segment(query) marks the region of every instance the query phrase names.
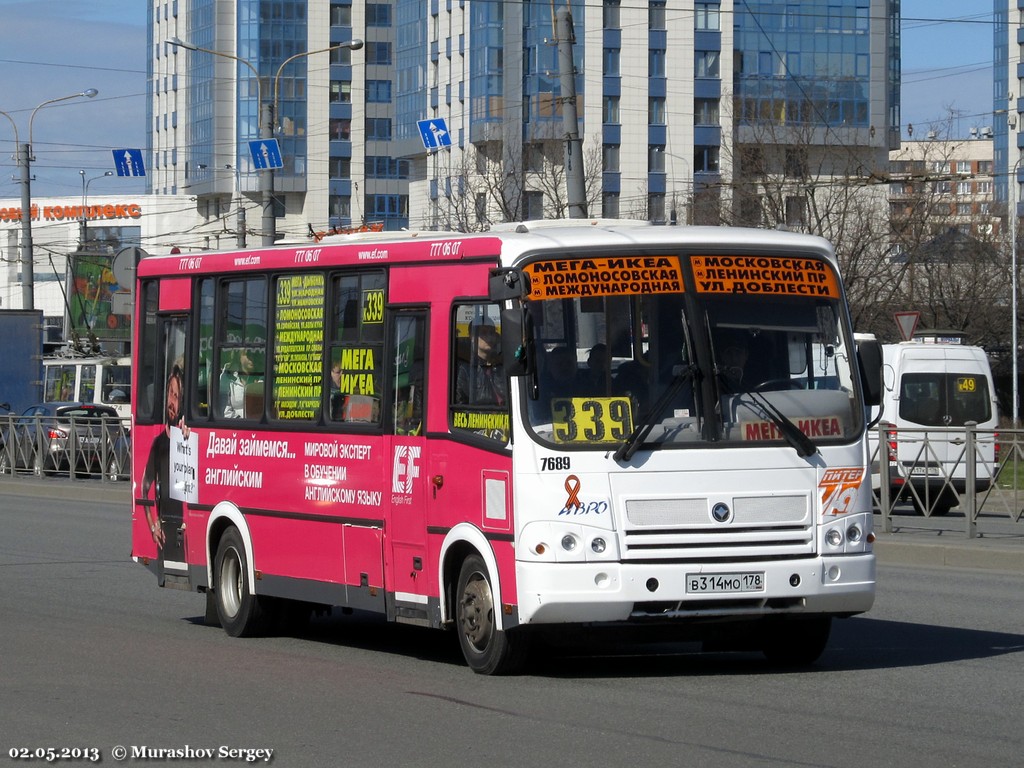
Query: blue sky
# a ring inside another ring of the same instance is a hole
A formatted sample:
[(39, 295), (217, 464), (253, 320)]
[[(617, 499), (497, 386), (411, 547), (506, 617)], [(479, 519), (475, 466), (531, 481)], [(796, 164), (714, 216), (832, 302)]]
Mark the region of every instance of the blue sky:
[[(33, 197), (82, 194), (82, 169), (90, 179), (114, 168), (110, 149), (145, 146), (146, 86), (146, 8), (149, 3), (135, 0), (0, 0), (0, 108), (15, 118), (22, 142), (27, 141), (29, 114), (41, 102), (96, 87), (100, 94), (93, 99), (75, 99), (42, 108), (37, 114), (33, 127)], [(992, 124), (992, 0), (902, 0), (903, 87), (902, 92), (902, 127), (911, 122), (917, 127), (941, 126), (953, 114), (953, 134), (965, 136), (971, 127)], [(18, 173), (11, 159), (13, 136), (9, 122), (0, 115), (0, 198), (19, 197), (21, 187), (10, 178)], [(139, 180), (114, 177), (92, 180), (90, 194), (139, 194), (145, 187)]]
[(980, 127), (992, 124), (993, 92), (993, 0), (902, 0), (902, 124), (913, 123), (918, 137), (916, 127), (943, 126), (953, 114), (951, 126), (954, 136), (965, 136), (972, 126)]

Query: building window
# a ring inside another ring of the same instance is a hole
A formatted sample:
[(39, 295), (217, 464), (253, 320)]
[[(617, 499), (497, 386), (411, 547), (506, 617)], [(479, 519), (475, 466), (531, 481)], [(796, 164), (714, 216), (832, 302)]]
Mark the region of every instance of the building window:
[(651, 146), (648, 151), (648, 168), (649, 172), (662, 173), (665, 171), (665, 152), (663, 146)]
[(603, 10), (603, 29), (620, 29), (620, 0), (605, 0)]
[(956, 166), (956, 172), (959, 174), (967, 174), (971, 173), (971, 161), (957, 161)]
[(972, 194), (972, 182), (968, 181), (958, 181), (957, 184), (957, 195), (962, 196), (968, 196)]
[(352, 50), (349, 48), (338, 48), (330, 51), (330, 63), (334, 66), (351, 66), (352, 60)]
[(971, 203), (958, 203), (956, 207), (957, 209), (957, 215), (963, 216), (967, 216), (971, 215), (972, 211), (972, 207)]
[(392, 9), (390, 5), (375, 3), (366, 3), (366, 27), (390, 27), (392, 24)]
[(652, 0), (649, 7), (649, 29), (656, 30), (666, 30), (666, 25), (665, 0)]
[(352, 22), (351, 13), (351, 5), (336, 5), (332, 4), (330, 8), (330, 26), (336, 26), (351, 27)]
[(351, 92), (352, 84), (348, 81), (331, 81), (330, 86), (330, 98), (332, 103), (351, 103)]
[(620, 171), (619, 162), (619, 145), (609, 145), (607, 144), (603, 146), (603, 170), (615, 172)]
[(703, 3), (697, 2), (694, 7), (695, 15), (695, 28), (698, 30), (714, 30), (716, 31), (720, 29), (720, 21), (719, 19), (720, 7), (718, 3)]
[(664, 97), (651, 97), (649, 100), (649, 110), (648, 121), (650, 125), (664, 125), (666, 121), (666, 103)]
[(603, 74), (607, 76), (616, 76), (620, 74), (620, 50), (615, 48), (605, 48), (604, 53)]
[(620, 200), (618, 193), (604, 193), (602, 200), (602, 215), (606, 218), (618, 218), (620, 208), (619, 204)]
[(712, 78), (718, 78), (720, 75), (720, 51), (695, 51), (695, 77)]
[(346, 219), (350, 219), (351, 215), (351, 198), (348, 196), (331, 196), (329, 202), (330, 216)]
[(389, 80), (366, 80), (366, 99), (367, 103), (390, 103), (392, 99), (392, 82)]
[(390, 65), (392, 62), (392, 50), (390, 42), (368, 42), (366, 45), (365, 63), (369, 65), (373, 64), (378, 65)]
[(604, 124), (616, 124), (620, 123), (620, 115), (619, 110), (620, 100), (618, 96), (605, 96), (603, 101), (604, 107)]
[(534, 191), (524, 192), (524, 201), (523, 206), (524, 220), (539, 220), (544, 218), (544, 197), (543, 192)]
[(666, 220), (665, 209), (665, 194), (651, 194), (648, 196), (649, 214), (649, 220), (653, 222), (664, 223)]
[(801, 196), (788, 196), (785, 201), (786, 215), (786, 224), (791, 227), (798, 228), (806, 225), (807, 217), (807, 202), (805, 197)]
[(716, 99), (701, 99), (699, 98), (694, 100), (694, 115), (695, 125), (715, 126), (719, 124), (720, 120), (719, 101)]
[(720, 148), (717, 146), (694, 146), (694, 173), (717, 173), (719, 170), (719, 156)]
[(666, 51), (662, 49), (649, 49), (649, 77), (665, 77), (666, 73)]
[(331, 140), (341, 140), (348, 141), (351, 137), (351, 119), (346, 118), (330, 119), (329, 129)]
[(392, 121), (388, 118), (366, 118), (365, 125), (365, 138), (368, 140), (391, 140), (392, 136)]
[(329, 177), (333, 179), (347, 179), (351, 177), (351, 158), (336, 158), (329, 159)]

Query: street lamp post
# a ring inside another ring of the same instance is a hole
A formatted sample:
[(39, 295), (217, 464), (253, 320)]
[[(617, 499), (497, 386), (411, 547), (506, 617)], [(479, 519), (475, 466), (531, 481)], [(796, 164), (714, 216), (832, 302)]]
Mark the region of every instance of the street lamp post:
[(1017, 160), (1012, 169), (1010, 181), (1010, 227), (1011, 249), (1011, 340), (1012, 378), (1012, 417), (1014, 428), (1018, 428), (1019, 406), (1018, 342), (1018, 278), (1017, 257), (1018, 253), (1017, 234), (1017, 190), (1018, 182), (1017, 175), (1021, 160)]
[(16, 124), (12, 117), (4, 111), (0, 113), (9, 119), (14, 128), (17, 151), (17, 163), (20, 169), (21, 185), (21, 233), (20, 258), (22, 273), (22, 309), (34, 309), (34, 272), (31, 221), (31, 192), (30, 187), (32, 154), (31, 150), (33, 125), (36, 113), (42, 108), (51, 104), (80, 97), (93, 98), (99, 93), (96, 89), (88, 89), (81, 92), (44, 101), (34, 108), (30, 114), (28, 140), (24, 145), (20, 143)]
[[(356, 39), (317, 50), (298, 53), (285, 60), (278, 69), (273, 81), (274, 87), (273, 102), (264, 102), (259, 72), (252, 63), (233, 54), (199, 47), (174, 37), (167, 40), (170, 45), (229, 59), (247, 66), (255, 78), (257, 87), (257, 100), (260, 111), (260, 125), (259, 138), (268, 140), (274, 137), (279, 80), (285, 66), (296, 59), (320, 53), (343, 49), (358, 50), (364, 45), (362, 39)], [(276, 242), (276, 217), (274, 213), (274, 168), (266, 168), (260, 170), (260, 189), (263, 212), (262, 216), (263, 246), (270, 246)]]
[(85, 170), (80, 170), (80, 174), (82, 179), (82, 203), (80, 221), (80, 250), (85, 250), (87, 239), (87, 216), (88, 190), (89, 186), (92, 182), (101, 178), (113, 176), (113, 171), (109, 170), (98, 176), (86, 179), (85, 174)]
[(236, 198), (235, 202), (236, 208), (236, 246), (241, 249), (246, 247), (246, 216), (240, 184), (240, 172), (237, 166), (230, 164), (226, 164), (225, 169), (234, 171), (235, 184), (234, 191)]

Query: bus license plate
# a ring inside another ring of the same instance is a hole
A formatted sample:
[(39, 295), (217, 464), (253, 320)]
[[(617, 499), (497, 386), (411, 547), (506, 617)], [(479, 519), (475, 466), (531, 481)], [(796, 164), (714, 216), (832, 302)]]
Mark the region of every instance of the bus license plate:
[(691, 594), (726, 593), (757, 592), (764, 590), (764, 572), (745, 572), (743, 573), (702, 574), (686, 574), (686, 593)]

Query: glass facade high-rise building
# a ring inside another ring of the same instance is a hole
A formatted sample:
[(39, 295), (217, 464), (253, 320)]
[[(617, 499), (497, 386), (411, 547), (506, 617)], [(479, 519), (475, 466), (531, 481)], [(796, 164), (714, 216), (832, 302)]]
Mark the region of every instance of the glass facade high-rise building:
[[(151, 184), (154, 191), (188, 193), (212, 217), (234, 211), (234, 194), (257, 205), (259, 182), (247, 146), (260, 134), (261, 103), (278, 96), (275, 130), (285, 167), (274, 175), (279, 231), (298, 237), (307, 231), (379, 221), (387, 227), (481, 229), (500, 221), (567, 215), (562, 106), (575, 99), (589, 214), (673, 223), (726, 221), (756, 157), (758, 174), (774, 162), (784, 174), (798, 153), (840, 156), (853, 167), (882, 167), (899, 132), (899, 0), (701, 1), (674, 4), (665, 0), (572, 2), (457, 0), (152, 0)], [(574, 93), (562, 93), (556, 11), (561, 6), (571, 11)], [(417, 123), (443, 119), (452, 147), (433, 152), (424, 147)], [(355, 38), (366, 40), (362, 50), (300, 56), (276, 74), (288, 58)], [(174, 36), (222, 55), (211, 55), (165, 45)]]
[(799, 3), (747, 2), (736, 4), (734, 46), (735, 52), (734, 77), (739, 122), (746, 124), (757, 123), (767, 119), (780, 124), (790, 123), (866, 127), (870, 124), (871, 48), (870, 0), (803, 0)]

